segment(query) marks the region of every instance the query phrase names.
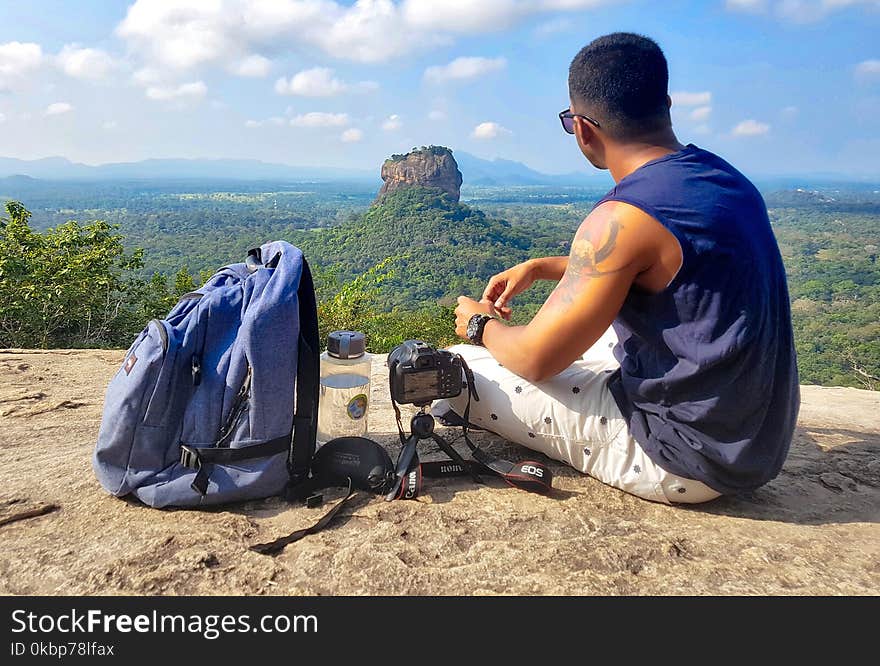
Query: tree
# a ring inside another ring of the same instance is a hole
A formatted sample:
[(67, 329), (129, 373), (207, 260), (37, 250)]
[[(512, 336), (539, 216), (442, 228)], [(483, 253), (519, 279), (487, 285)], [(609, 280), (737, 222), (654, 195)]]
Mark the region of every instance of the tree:
[(333, 330), (357, 330), (365, 333), (368, 350), (375, 353), (386, 353), (407, 339), (419, 339), (438, 347), (456, 342), (453, 308), (441, 306), (430, 306), (415, 310), (401, 310), (385, 311), (381, 309), (378, 299), (382, 283), (392, 278), (396, 272), (390, 267), (396, 262), (405, 259), (406, 255), (386, 258), (349, 282), (339, 285), (336, 273), (321, 273), (317, 290), (319, 295), (318, 316), (322, 343)]
[(131, 335), (143, 325), (130, 306), (132, 298), (145, 294), (145, 284), (131, 277), (132, 272), (142, 267), (142, 251), (125, 252), (122, 238), (107, 222), (95, 221), (84, 225), (72, 220), (39, 234), (29, 227), (30, 212), (19, 202), (11, 201), (6, 204), (7, 217), (0, 219), (0, 346), (48, 347), (85, 346), (102, 346)]

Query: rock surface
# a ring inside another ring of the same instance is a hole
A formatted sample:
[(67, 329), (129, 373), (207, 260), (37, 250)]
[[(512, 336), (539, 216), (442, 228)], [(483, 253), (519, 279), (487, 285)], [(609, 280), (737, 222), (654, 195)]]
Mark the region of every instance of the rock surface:
[(446, 192), (458, 203), (460, 196), (460, 189), (462, 182), (462, 177), (451, 150), (442, 147), (430, 146), (402, 155), (394, 155), (383, 163), (381, 170), (382, 186), (378, 194), (377, 201), (381, 201), (386, 194), (407, 187), (425, 187), (438, 188)]
[[(99, 426), (105, 387), (124, 357), (121, 351), (67, 350), (40, 351), (0, 350), (0, 518), (55, 503), (60, 510), (0, 526), (0, 594), (34, 595), (77, 594), (741, 594), (867, 595), (880, 592), (880, 393), (840, 388), (804, 387), (799, 427), (786, 464), (779, 478), (753, 493), (720, 499), (698, 508), (678, 508), (641, 501), (552, 461), (557, 488), (551, 497), (534, 496), (491, 479), (482, 487), (462, 479), (428, 482), (420, 500), (387, 503), (362, 495), (335, 526), (292, 545), (275, 559), (248, 551), (248, 547), (311, 524), (327, 508), (309, 509), (269, 499), (204, 511), (156, 510), (105, 494), (91, 473), (90, 458)], [(389, 402), (384, 357), (376, 357), (372, 383), (371, 436), (397, 452), (393, 413)], [(493, 450), (521, 456), (525, 451), (488, 433), (475, 436)], [(341, 493), (332, 489), (325, 496), (335, 500)], [(421, 448), (426, 459), (434, 446)]]

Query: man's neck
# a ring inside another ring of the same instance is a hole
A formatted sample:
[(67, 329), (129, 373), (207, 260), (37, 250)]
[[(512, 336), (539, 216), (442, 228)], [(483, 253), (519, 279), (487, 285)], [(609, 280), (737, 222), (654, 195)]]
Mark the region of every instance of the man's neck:
[(655, 137), (647, 137), (640, 141), (608, 146), (606, 150), (606, 163), (613, 179), (617, 183), (647, 163), (683, 149), (685, 146), (679, 142), (673, 133), (669, 132)]

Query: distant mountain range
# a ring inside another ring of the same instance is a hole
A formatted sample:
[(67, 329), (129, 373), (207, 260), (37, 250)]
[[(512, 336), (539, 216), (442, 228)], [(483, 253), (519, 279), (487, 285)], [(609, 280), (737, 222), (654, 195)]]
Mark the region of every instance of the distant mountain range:
[(611, 178), (606, 172), (591, 172), (586, 169), (582, 172), (559, 175), (552, 175), (539, 172), (520, 162), (502, 159), (487, 160), (465, 152), (453, 152), (464, 180), (464, 185), (504, 186), (519, 185), (532, 185), (579, 186), (611, 183)]
[[(135, 162), (108, 163), (95, 166), (74, 162), (62, 157), (51, 157), (34, 160), (0, 157), (0, 178), (23, 176), (43, 180), (75, 181), (80, 180), (168, 180), (188, 179), (252, 181), (267, 180), (314, 181), (318, 182), (357, 181), (381, 185), (378, 167), (374, 170), (297, 166), (243, 159), (151, 159)], [(463, 176), (464, 186), (579, 186), (592, 187), (613, 185), (608, 172), (595, 171), (585, 165), (583, 171), (557, 175), (539, 172), (520, 162), (503, 159), (487, 160), (462, 151), (454, 151), (454, 156)], [(880, 178), (815, 173), (796, 176), (757, 176), (754, 181), (765, 191), (795, 189), (801, 187), (833, 187), (839, 184), (874, 190), (880, 187)]]
[(150, 180), (195, 178), (202, 179), (267, 180), (275, 179), (310, 180), (359, 180), (376, 179), (375, 175), (365, 170), (295, 166), (263, 162), (258, 160), (214, 159), (151, 159), (135, 162), (108, 163), (95, 166), (74, 162), (62, 157), (52, 157), (35, 160), (24, 160), (0, 157), (0, 177), (22, 175), (38, 179), (59, 180)]
[[(74, 162), (62, 157), (52, 157), (34, 160), (0, 157), (0, 177), (25, 176), (36, 179), (57, 180), (149, 180), (176, 179), (338, 181), (375, 181), (380, 185), (379, 168), (374, 171), (355, 169), (295, 166), (253, 160), (225, 159), (151, 159), (135, 162), (108, 163), (95, 166)], [(538, 172), (519, 162), (500, 159), (486, 160), (464, 152), (455, 152), (455, 157), (463, 176), (465, 185), (503, 186), (518, 185), (586, 185), (594, 183), (598, 179), (609, 180), (606, 175), (588, 173), (563, 175), (551, 175)]]

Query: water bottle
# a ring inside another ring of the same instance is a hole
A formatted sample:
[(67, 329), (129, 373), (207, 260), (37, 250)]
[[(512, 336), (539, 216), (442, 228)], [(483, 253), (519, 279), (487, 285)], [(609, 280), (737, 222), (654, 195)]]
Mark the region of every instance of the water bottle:
[(368, 408), (370, 392), (371, 366), (371, 355), (365, 352), (365, 337), (363, 333), (354, 331), (333, 331), (328, 337), (326, 350), (320, 356), (320, 390), (317, 440), (320, 445), (336, 437), (349, 436), (366, 436), (368, 428)]

